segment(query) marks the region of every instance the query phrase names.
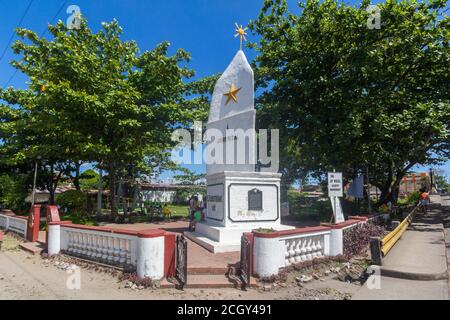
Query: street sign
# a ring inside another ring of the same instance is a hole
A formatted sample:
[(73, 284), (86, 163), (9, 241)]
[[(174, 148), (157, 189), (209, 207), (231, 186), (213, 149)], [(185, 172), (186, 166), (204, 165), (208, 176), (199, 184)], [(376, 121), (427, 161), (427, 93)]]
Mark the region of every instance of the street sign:
[(343, 188), (342, 173), (338, 172), (329, 172), (328, 175), (328, 196), (331, 197), (343, 197)]

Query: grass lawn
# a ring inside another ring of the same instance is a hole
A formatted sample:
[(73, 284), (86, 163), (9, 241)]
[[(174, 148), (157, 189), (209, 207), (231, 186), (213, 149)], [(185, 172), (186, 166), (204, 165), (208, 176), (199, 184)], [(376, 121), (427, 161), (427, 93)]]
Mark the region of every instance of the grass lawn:
[(178, 205), (172, 204), (174, 205), (169, 205), (170, 210), (171, 208), (172, 213), (172, 217), (188, 217), (188, 208), (190, 208), (186, 205)]
[[(81, 219), (77, 217), (70, 214), (66, 214), (61, 216), (61, 220), (65, 221), (69, 220), (76, 224), (79, 224), (91, 226), (95, 226), (99, 225), (94, 216), (86, 216)], [(172, 218), (177, 219), (188, 218), (188, 205), (180, 205), (172, 204), (168, 206), (172, 212)], [(140, 223), (147, 222), (147, 216), (138, 215), (131, 218), (134, 223)], [(110, 210), (103, 209), (102, 212), (105, 216), (106, 215), (110, 214)], [(154, 217), (155, 221), (161, 220), (162, 221), (164, 220), (163, 217)]]

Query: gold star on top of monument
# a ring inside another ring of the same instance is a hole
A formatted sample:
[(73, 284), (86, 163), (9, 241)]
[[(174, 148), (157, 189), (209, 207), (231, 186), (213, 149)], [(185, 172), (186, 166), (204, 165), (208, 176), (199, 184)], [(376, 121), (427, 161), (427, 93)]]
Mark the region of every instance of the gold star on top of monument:
[(236, 103), (238, 102), (237, 97), (237, 93), (243, 88), (237, 88), (233, 85), (235, 84), (231, 84), (231, 85), (230, 89), (228, 93), (224, 93), (224, 95), (228, 97), (225, 105), (228, 105), (231, 100), (232, 100)]
[(235, 37), (240, 37), (240, 50), (242, 50), (242, 39), (244, 39), (244, 41), (247, 41), (245, 35), (247, 35), (247, 33), (245, 32), (248, 28), (247, 27), (243, 28), (242, 24), (240, 27), (236, 22), (235, 24), (236, 28), (235, 30), (236, 32)]

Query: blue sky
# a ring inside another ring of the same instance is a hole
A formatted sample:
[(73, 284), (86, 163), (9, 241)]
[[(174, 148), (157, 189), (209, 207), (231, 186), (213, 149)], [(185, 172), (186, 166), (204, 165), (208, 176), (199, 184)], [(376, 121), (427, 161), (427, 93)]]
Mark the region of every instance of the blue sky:
[[(59, 19), (65, 22), (69, 16), (66, 12), (67, 7), (74, 4), (79, 6), (83, 15), (89, 20), (89, 25), (94, 30), (98, 30), (102, 21), (109, 21), (116, 18), (124, 30), (123, 39), (128, 40), (136, 40), (142, 51), (154, 48), (156, 44), (167, 40), (172, 44), (171, 53), (175, 52), (177, 48), (183, 48), (191, 53), (192, 59), (190, 65), (197, 73), (197, 78), (221, 72), (225, 69), (239, 47), (239, 42), (234, 37), (234, 23), (247, 24), (249, 20), (256, 18), (263, 2), (262, 0), (128, 0), (72, 0), (67, 2), (63, 0), (34, 0), (23, 21), (21, 26), (42, 34), (60, 8), (62, 8), (54, 22)], [(6, 48), (13, 30), (19, 22), (31, 0), (0, 0), (0, 57)], [(14, 69), (8, 64), (15, 56), (9, 48), (0, 62), (0, 86), (4, 87), (14, 73)], [(18, 72), (8, 85), (21, 88), (26, 87), (27, 78)], [(253, 51), (246, 50), (247, 59), (252, 60), (255, 55)], [(443, 167), (450, 176), (450, 161)], [(196, 171), (203, 171), (204, 167), (192, 167)], [(289, 1), (294, 8), (296, 1)], [(348, 3), (359, 3), (359, 1), (348, 1)], [(255, 40), (250, 35), (249, 40)], [(166, 173), (162, 178), (168, 177)]]

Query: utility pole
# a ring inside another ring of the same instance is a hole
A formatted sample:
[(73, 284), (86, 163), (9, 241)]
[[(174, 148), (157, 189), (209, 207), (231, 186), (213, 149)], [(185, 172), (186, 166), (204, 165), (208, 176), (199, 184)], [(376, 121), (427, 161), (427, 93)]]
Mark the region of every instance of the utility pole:
[(369, 214), (373, 213), (372, 212), (371, 207), (371, 189), (369, 177), (369, 173), (368, 166), (366, 166), (367, 185), (367, 189), (368, 205)]
[(434, 178), (433, 173), (433, 169), (431, 168), (429, 169), (430, 179), (430, 193), (432, 192), (434, 184), (433, 182)]
[(100, 216), (102, 212), (102, 179), (103, 171), (100, 167), (99, 171), (98, 186), (97, 203), (97, 215), (99, 215)]
[(34, 206), (35, 202), (35, 194), (37, 179), (38, 161), (39, 160), (42, 158), (39, 156), (38, 156), (35, 162), (34, 178), (33, 182), (32, 199), (32, 207)]

